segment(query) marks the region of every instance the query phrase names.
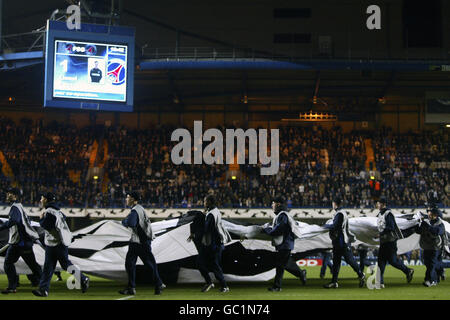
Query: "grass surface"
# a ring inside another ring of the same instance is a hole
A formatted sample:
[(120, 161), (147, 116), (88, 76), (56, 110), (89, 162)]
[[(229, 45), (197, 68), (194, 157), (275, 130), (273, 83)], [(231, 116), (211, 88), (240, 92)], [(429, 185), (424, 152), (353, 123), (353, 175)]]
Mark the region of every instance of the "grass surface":
[[(386, 288), (381, 290), (370, 290), (366, 287), (359, 289), (356, 275), (350, 267), (346, 266), (341, 268), (339, 284), (339, 289), (322, 289), (323, 284), (328, 283), (331, 277), (328, 271), (325, 279), (319, 279), (320, 267), (307, 267), (308, 281), (304, 287), (298, 279), (285, 272), (282, 292), (273, 293), (266, 290), (273, 282), (265, 282), (229, 283), (230, 293), (219, 293), (218, 286), (206, 293), (200, 292), (201, 284), (178, 284), (168, 286), (161, 296), (155, 296), (152, 287), (144, 286), (138, 286), (136, 296), (123, 296), (118, 294), (118, 290), (123, 289), (124, 284), (119, 282), (99, 278), (91, 276), (91, 283), (89, 291), (83, 295), (80, 290), (69, 290), (66, 285), (67, 273), (63, 273), (64, 282), (56, 282), (54, 276), (51, 285), (49, 298), (37, 298), (30, 292), (33, 288), (24, 275), (20, 277), (21, 284), (16, 294), (0, 295), (0, 300), (34, 300), (38, 299), (65, 300), (114, 300), (122, 298), (133, 300), (260, 300), (394, 300), (450, 300), (450, 279), (443, 281), (436, 287), (426, 288), (422, 284), (425, 273), (425, 266), (416, 266), (413, 281), (407, 285), (404, 273), (390, 266), (386, 267), (385, 278)], [(0, 275), (0, 288), (7, 288), (7, 280), (5, 275)]]

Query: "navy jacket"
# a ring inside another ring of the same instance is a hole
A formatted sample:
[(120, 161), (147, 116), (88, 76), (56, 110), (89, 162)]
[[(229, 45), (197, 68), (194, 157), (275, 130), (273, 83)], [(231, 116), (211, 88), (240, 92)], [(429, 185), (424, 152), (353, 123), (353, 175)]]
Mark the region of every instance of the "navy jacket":
[(275, 247), (277, 251), (282, 250), (293, 250), (294, 246), (295, 235), (293, 233), (289, 224), (289, 220), (286, 214), (281, 214), (277, 219), (274, 226), (270, 227), (264, 228), (264, 232), (269, 235), (274, 237), (278, 236), (283, 235), (283, 242)]
[(216, 225), (214, 217), (211, 213), (206, 217), (204, 225), (203, 234), (210, 234), (211, 236), (211, 244), (205, 248), (207, 248), (212, 250), (216, 250), (218, 248), (224, 246), (222, 245), (220, 235), (216, 227)]
[(442, 237), (445, 232), (445, 227), (443, 223), (436, 225), (438, 221), (437, 219), (435, 220), (429, 220), (430, 224), (426, 223), (421, 223), (421, 225), (415, 229), (417, 233), (421, 234), (420, 243), (422, 249), (427, 250), (438, 250), (442, 244)]
[(343, 248), (347, 245), (345, 242), (345, 238), (343, 232), (342, 225), (344, 221), (342, 214), (336, 214), (334, 217), (332, 224), (325, 224), (323, 227), (330, 230), (330, 237), (332, 240), (332, 244), (334, 248)]
[(190, 212), (190, 213), (195, 215), (193, 220), (190, 226), (190, 231), (193, 236), (193, 241), (198, 251), (199, 247), (200, 248), (203, 235), (205, 227), (205, 215), (200, 211), (194, 210)]
[[(48, 231), (54, 230), (56, 222), (56, 218), (54, 215), (50, 214), (46, 214), (39, 222), (42, 228), (43, 228)], [(53, 203), (50, 203), (45, 207), (46, 209), (50, 207), (54, 209), (59, 211), (60, 209), (57, 205)], [(63, 214), (62, 214), (65, 220), (66, 218), (67, 217)]]
[(31, 240), (27, 234), (23, 225), (22, 219), (20, 211), (17, 207), (14, 206), (10, 208), (9, 215), (9, 219), (5, 223), (0, 226), (0, 231), (11, 228), (12, 226), (17, 225), (18, 227), (18, 231), (20, 239), (18, 245), (21, 246), (27, 246), (32, 245), (32, 241)]
[(141, 228), (139, 224), (139, 217), (137, 211), (133, 209), (129, 214), (123, 221), (122, 219), (122, 225), (126, 227), (132, 228), (136, 228), (139, 238), (141, 244), (147, 243), (151, 243), (151, 238), (150, 240)]

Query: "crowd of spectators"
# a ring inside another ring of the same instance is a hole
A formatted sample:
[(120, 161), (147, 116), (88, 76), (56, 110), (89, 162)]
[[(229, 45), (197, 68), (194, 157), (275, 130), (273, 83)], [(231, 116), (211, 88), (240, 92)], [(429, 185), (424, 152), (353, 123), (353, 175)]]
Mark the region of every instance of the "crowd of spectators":
[[(3, 191), (14, 181), (23, 191), (23, 204), (38, 205), (40, 192), (51, 190), (57, 194), (62, 205), (85, 207), (125, 207), (124, 198), (128, 190), (141, 190), (143, 205), (150, 207), (198, 207), (207, 193), (215, 193), (222, 207), (269, 207), (274, 194), (281, 194), (286, 197), (289, 207), (329, 207), (333, 195), (340, 195), (345, 207), (360, 208), (374, 208), (374, 199), (383, 194), (387, 196), (392, 206), (411, 207), (422, 206), (426, 200), (426, 193), (430, 188), (437, 192), (445, 206), (450, 206), (448, 194), (450, 190), (448, 165), (442, 165), (449, 160), (449, 147), (448, 134), (430, 132), (397, 134), (388, 128), (372, 131), (359, 131), (345, 132), (339, 127), (324, 129), (319, 126), (280, 128), (280, 166), (278, 174), (270, 176), (260, 175), (260, 165), (242, 164), (231, 176), (228, 165), (174, 165), (171, 160), (171, 149), (177, 142), (171, 142), (171, 134), (175, 128), (162, 126), (139, 130), (122, 127), (86, 127), (80, 129), (70, 125), (54, 123), (45, 126), (25, 120), (17, 124), (7, 119), (0, 119), (0, 148), (13, 172), (13, 178), (7, 176), (2, 168), (0, 187)], [(88, 173), (92, 145), (95, 140), (101, 145), (107, 145), (107, 154), (102, 154), (103, 172), (100, 179), (93, 180)], [(370, 139), (376, 160), (367, 168), (366, 139)], [(79, 179), (73, 179), (74, 172)]]

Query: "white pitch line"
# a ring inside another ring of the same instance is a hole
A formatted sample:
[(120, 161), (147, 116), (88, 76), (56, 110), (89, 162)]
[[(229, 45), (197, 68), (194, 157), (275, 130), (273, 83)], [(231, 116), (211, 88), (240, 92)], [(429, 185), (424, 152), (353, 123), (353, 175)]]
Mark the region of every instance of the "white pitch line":
[(117, 299), (115, 300), (127, 300), (134, 297), (135, 296), (131, 295), (129, 296)]

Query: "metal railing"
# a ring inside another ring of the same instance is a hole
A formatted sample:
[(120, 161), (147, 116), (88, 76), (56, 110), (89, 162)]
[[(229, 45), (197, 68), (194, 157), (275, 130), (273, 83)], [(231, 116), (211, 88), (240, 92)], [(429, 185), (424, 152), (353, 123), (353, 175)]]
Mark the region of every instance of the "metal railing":
[(373, 60), (396, 61), (401, 60), (406, 61), (410, 60), (429, 61), (450, 61), (450, 53), (443, 50), (436, 50), (427, 52), (426, 57), (422, 51), (414, 53), (407, 49), (399, 50), (393, 54), (387, 54), (386, 51), (374, 49), (343, 50), (336, 52), (332, 51), (328, 52), (322, 52), (313, 46), (302, 48), (289, 49), (272, 52), (248, 48), (212, 47), (154, 47), (144, 46), (141, 50), (142, 58), (152, 60), (245, 60), (260, 60), (262, 59), (286, 61), (322, 59), (327, 60), (347, 60), (351, 61), (362, 60), (369, 61)]

